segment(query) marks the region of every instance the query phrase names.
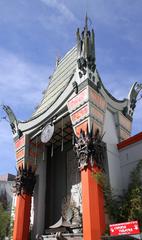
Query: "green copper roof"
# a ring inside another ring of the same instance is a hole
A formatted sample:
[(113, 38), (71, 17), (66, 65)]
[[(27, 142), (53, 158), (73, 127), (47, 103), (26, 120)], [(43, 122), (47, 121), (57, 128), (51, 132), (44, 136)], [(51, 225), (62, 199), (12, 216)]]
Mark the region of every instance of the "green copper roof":
[(67, 86), (71, 79), (72, 75), (74, 72), (76, 67), (77, 61), (77, 49), (78, 48), (74, 47), (60, 60), (52, 76), (51, 77), (48, 87), (44, 94), (43, 98), (40, 104), (37, 108), (33, 115), (33, 117), (37, 116), (41, 114), (47, 110), (51, 105), (56, 104), (56, 101), (58, 98), (63, 92)]

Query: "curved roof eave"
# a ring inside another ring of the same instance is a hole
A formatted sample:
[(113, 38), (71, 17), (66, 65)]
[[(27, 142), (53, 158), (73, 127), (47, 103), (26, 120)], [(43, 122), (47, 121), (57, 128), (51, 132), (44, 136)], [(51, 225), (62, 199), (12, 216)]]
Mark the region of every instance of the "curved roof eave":
[(100, 92), (102, 95), (106, 100), (110, 107), (111, 105), (111, 107), (116, 109), (122, 111), (124, 107), (128, 104), (128, 100), (129, 99), (125, 98), (121, 100), (116, 99), (105, 87), (103, 84), (103, 83), (99, 74), (98, 69), (96, 72), (97, 74), (97, 78), (98, 76), (101, 85)]
[(72, 85), (72, 81), (70, 81), (66, 88), (64, 90), (57, 99), (55, 103), (50, 106), (47, 110), (38, 115), (33, 118), (32, 118), (27, 121), (23, 122), (19, 122), (18, 125), (19, 129), (23, 132), (27, 132), (29, 133), (40, 127), (46, 122), (56, 115), (66, 106), (66, 102), (69, 97), (70, 97), (74, 90), (73, 89)]

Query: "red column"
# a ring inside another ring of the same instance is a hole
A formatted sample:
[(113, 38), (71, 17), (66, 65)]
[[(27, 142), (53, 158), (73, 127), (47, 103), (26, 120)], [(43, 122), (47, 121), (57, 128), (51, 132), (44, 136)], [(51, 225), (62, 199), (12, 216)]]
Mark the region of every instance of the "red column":
[(13, 240), (27, 240), (29, 239), (29, 235), (30, 219), (31, 201), (31, 196), (26, 194), (22, 194), (22, 195), (17, 196), (16, 205), (15, 220), (14, 225)]
[[(82, 198), (83, 218), (83, 240), (100, 240), (105, 230), (105, 222), (104, 203), (104, 198), (103, 193), (99, 184), (98, 185), (95, 178), (92, 174), (92, 169), (88, 167), (86, 170), (81, 171), (82, 191)], [(93, 171), (97, 171), (94, 166)]]

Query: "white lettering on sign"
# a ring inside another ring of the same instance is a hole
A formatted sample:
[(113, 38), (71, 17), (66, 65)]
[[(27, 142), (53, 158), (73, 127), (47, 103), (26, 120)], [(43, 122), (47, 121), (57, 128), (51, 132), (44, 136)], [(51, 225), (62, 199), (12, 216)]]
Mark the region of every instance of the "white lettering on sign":
[(80, 93), (70, 100), (69, 100), (67, 105), (68, 105), (69, 112), (71, 112), (85, 103), (88, 99), (88, 90), (86, 87), (84, 90), (80, 92)]

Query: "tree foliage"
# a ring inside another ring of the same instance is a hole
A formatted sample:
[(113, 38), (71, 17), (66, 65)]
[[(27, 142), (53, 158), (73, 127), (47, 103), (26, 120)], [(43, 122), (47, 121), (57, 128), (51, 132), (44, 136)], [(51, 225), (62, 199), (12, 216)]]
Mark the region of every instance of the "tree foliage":
[(2, 203), (0, 201), (0, 240), (6, 239), (5, 238), (6, 235), (7, 237), (10, 220), (10, 215), (9, 211), (5, 208), (4, 208)]
[(142, 159), (137, 165), (135, 169), (131, 172), (130, 177), (130, 182), (127, 190), (123, 192), (124, 193), (120, 196), (116, 195), (115, 196), (112, 190), (105, 174), (103, 173), (98, 173), (96, 176), (97, 181), (101, 184), (102, 187), (104, 192), (105, 204), (105, 208), (107, 213), (108, 213), (110, 221), (113, 223), (126, 222), (124, 221), (138, 220), (139, 224), (139, 226), (142, 226)]

